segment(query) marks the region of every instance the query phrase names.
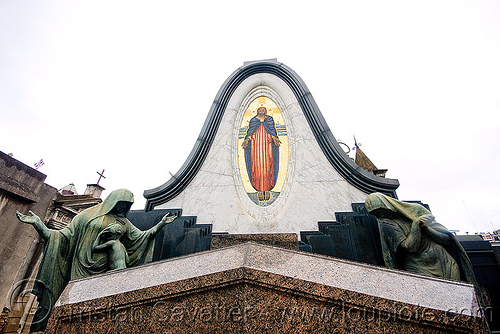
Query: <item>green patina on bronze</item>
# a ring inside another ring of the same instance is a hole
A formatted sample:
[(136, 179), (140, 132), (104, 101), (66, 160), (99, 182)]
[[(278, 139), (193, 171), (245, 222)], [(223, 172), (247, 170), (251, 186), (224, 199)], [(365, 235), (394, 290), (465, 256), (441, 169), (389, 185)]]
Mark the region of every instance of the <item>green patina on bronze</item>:
[(51, 309), (66, 286), (69, 280), (82, 278), (112, 270), (140, 265), (151, 261), (155, 237), (158, 231), (167, 224), (172, 222), (177, 216), (168, 214), (156, 225), (145, 231), (141, 231), (125, 217), (133, 202), (133, 194), (129, 190), (120, 189), (114, 191), (100, 204), (85, 210), (74, 217), (70, 224), (61, 230), (53, 230), (46, 227), (39, 217), (30, 211), (30, 215), (23, 215), (20, 211), (16, 213), (19, 220), (32, 225), (45, 241), (44, 254), (39, 269), (33, 292), (38, 297), (39, 307), (33, 323), (38, 323), (38, 329), (44, 329)]
[(444, 226), (436, 222), (430, 211), (420, 204), (403, 202), (380, 193), (373, 193), (366, 198), (365, 205), (368, 212), (376, 216), (379, 225), (383, 255), (386, 266), (392, 268), (401, 269), (418, 274), (454, 280), (461, 280), (476, 284), (471, 264), (464, 250), (454, 235)]

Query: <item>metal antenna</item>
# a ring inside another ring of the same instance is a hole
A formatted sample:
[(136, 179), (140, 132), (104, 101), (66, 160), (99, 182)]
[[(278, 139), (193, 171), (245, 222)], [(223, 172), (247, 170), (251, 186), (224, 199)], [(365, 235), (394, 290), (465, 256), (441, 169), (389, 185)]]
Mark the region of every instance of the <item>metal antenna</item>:
[(462, 201), (466, 211), (467, 212), (470, 219), (477, 233), (478, 232), (479, 232), (470, 214), (464, 201)]
[(362, 144), (357, 142), (357, 139), (356, 141), (355, 135), (353, 135), (355, 146), (354, 148), (353, 146), (353, 150), (355, 150), (355, 149), (360, 147), (361, 145), (362, 147)]

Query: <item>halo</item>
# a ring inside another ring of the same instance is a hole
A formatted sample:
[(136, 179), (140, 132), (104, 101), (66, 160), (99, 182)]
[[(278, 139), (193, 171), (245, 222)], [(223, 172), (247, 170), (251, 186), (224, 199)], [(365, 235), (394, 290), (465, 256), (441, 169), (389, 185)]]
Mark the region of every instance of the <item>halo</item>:
[(252, 115), (257, 113), (257, 110), (262, 107), (264, 107), (266, 110), (266, 112), (268, 115), (273, 113), (273, 109), (271, 105), (270, 107), (268, 104), (261, 103), (253, 110), (252, 111)]

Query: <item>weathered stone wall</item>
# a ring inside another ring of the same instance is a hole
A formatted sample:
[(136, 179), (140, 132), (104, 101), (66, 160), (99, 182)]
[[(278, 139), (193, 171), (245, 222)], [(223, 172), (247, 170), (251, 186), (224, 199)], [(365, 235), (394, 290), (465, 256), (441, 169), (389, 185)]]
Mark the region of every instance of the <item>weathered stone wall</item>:
[(17, 279), (22, 279), (31, 273), (33, 269), (33, 264), (30, 257), (36, 249), (38, 240), (38, 234), (32, 226), (19, 222), (15, 214), (16, 210), (26, 213), (30, 209), (36, 213), (44, 220), (58, 190), (44, 183), (46, 176), (36, 170), (1, 152), (0, 153), (0, 253), (1, 258), (0, 265), (0, 307), (5, 307), (9, 291)]

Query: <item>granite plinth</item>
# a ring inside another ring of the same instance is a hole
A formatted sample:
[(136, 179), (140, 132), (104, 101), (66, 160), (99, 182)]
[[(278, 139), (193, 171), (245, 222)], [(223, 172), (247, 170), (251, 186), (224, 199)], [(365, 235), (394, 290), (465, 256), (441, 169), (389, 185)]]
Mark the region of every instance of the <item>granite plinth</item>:
[(211, 249), (217, 249), (236, 245), (249, 242), (287, 249), (294, 250), (299, 250), (297, 233), (277, 233), (255, 234), (237, 234), (217, 233), (213, 233), (211, 237)]
[(432, 278), (321, 256), (250, 243), (235, 246), (204, 252), (70, 282), (55, 306), (46, 333), (90, 332), (95, 333), (121, 332), (178, 333), (273, 333), (279, 332), (386, 333), (451, 333), (487, 333), (472, 285)]

